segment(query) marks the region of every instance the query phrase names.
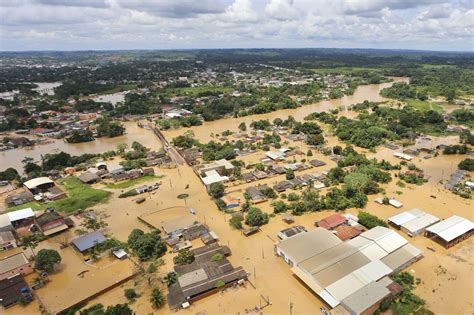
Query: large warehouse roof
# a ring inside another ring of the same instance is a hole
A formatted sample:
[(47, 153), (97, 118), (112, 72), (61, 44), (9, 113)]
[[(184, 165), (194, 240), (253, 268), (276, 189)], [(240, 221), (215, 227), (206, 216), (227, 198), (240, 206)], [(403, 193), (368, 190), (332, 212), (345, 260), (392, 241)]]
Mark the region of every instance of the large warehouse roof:
[(413, 235), (418, 234), (416, 233), (425, 229), (431, 225), (439, 221), (439, 218), (416, 208), (409, 211), (403, 212), (389, 218), (387, 220), (396, 226), (403, 228), (408, 234)]
[(295, 265), (292, 270), (297, 276), (327, 303), (333, 307), (337, 306), (344, 299), (361, 290), (373, 282), (377, 281), (412, 262), (421, 256), (421, 251), (409, 244), (404, 238), (394, 231), (384, 227), (376, 227), (346, 242), (335, 240), (332, 232), (321, 228), (317, 228), (309, 232), (303, 233), (281, 242), (277, 246), (285, 255), (293, 258)]
[(38, 177), (25, 182), (24, 181), (24, 186), (28, 188), (29, 189), (34, 189), (39, 186), (46, 184), (50, 184), (54, 183), (52, 180), (47, 177)]
[(470, 231), (474, 228), (474, 224), (471, 221), (458, 216), (454, 215), (445, 220), (433, 225), (426, 230), (437, 235), (441, 238), (447, 242), (449, 242), (466, 233)]
[(421, 210), (416, 208), (409, 211), (405, 211), (398, 214), (394, 216), (388, 218), (388, 221), (392, 223), (397, 226), (401, 226), (401, 225), (410, 221), (416, 218), (424, 213), (425, 212)]
[(341, 243), (341, 240), (331, 232), (322, 228), (317, 228), (313, 230), (305, 233), (301, 233), (295, 236), (280, 242), (277, 246), (284, 252), (293, 259), (295, 263), (298, 263), (320, 253)]

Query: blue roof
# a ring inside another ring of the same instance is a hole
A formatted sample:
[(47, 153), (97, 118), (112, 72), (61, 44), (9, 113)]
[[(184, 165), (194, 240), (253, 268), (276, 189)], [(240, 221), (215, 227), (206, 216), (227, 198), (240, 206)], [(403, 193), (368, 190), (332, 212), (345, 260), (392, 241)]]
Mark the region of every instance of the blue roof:
[(106, 237), (100, 232), (99, 231), (95, 231), (77, 238), (72, 241), (73, 245), (81, 252), (85, 251), (105, 241)]

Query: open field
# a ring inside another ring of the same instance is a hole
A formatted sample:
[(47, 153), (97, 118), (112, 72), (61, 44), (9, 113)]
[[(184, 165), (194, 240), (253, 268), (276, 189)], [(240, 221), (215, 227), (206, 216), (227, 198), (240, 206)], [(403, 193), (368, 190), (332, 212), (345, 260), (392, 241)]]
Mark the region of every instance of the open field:
[(106, 184), (105, 187), (111, 189), (122, 189), (127, 188), (154, 180), (155, 179), (160, 179), (164, 176), (146, 175), (134, 179), (123, 181), (118, 183), (114, 183)]
[(82, 183), (75, 177), (70, 177), (57, 181), (65, 190), (67, 194), (66, 198), (59, 200), (42, 204), (33, 202), (13, 207), (7, 209), (7, 211), (12, 211), (29, 207), (36, 211), (48, 208), (53, 208), (60, 212), (70, 213), (79, 209), (85, 209), (93, 206), (99, 203), (103, 203), (107, 201), (111, 194), (110, 192), (91, 188), (90, 186)]

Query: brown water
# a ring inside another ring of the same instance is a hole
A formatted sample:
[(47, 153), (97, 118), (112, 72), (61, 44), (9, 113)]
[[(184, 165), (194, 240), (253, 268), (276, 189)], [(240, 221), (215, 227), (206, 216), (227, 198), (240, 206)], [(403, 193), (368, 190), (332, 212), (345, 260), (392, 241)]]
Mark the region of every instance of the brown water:
[(373, 101), (382, 101), (387, 100), (378, 93), (383, 89), (390, 86), (395, 82), (408, 82), (408, 78), (404, 78), (398, 77), (391, 83), (376, 84), (360, 86), (356, 89), (353, 95), (345, 96), (338, 99), (321, 101), (310, 105), (305, 105), (301, 107), (294, 109), (281, 110), (269, 113), (236, 118), (228, 118), (204, 123), (204, 125), (192, 127), (188, 129), (181, 129), (165, 131), (164, 133), (168, 140), (181, 134), (188, 130), (192, 130), (199, 140), (205, 142), (211, 140), (210, 133), (221, 133), (222, 131), (236, 129), (241, 122), (245, 122), (247, 126), (253, 121), (263, 119), (269, 119), (270, 121), (276, 118), (286, 119), (290, 114), (297, 120), (301, 120), (310, 113), (316, 112), (326, 111), (337, 108), (347, 109), (349, 105), (363, 102), (364, 100)]
[(148, 147), (155, 149), (161, 147), (156, 138), (150, 130), (139, 128), (135, 122), (125, 122), (126, 134), (122, 136), (111, 138), (99, 138), (92, 142), (81, 143), (77, 144), (70, 144), (62, 140), (53, 140), (53, 142), (45, 145), (39, 145), (29, 148), (21, 148), (0, 152), (0, 169), (4, 169), (11, 167), (21, 169), (22, 165), (21, 161), (26, 157), (32, 157), (36, 162), (40, 160), (42, 155), (49, 153), (58, 153), (62, 151), (75, 155), (80, 155), (86, 153), (101, 153), (107, 151), (116, 149), (117, 144), (124, 143), (131, 145), (133, 141), (137, 141)]
[[(134, 122), (125, 123), (127, 130), (127, 134), (121, 137), (96, 139), (97, 141), (78, 144), (71, 144), (67, 143), (62, 140), (56, 140), (51, 144), (0, 152), (0, 169), (11, 167), (22, 169), (21, 160), (26, 157), (31, 157), (37, 161), (41, 159), (41, 155), (63, 151), (74, 155), (78, 155), (86, 153), (100, 153), (106, 151), (115, 149), (117, 144), (124, 142), (130, 144), (134, 141), (137, 141), (148, 147), (156, 148), (160, 146), (157, 140), (149, 130), (138, 128)], [(255, 120), (264, 119), (286, 118), (290, 115), (294, 116), (299, 121), (309, 114), (316, 111), (323, 111), (336, 108), (344, 107), (367, 100), (372, 101), (381, 101), (386, 100), (378, 94), (382, 89), (391, 86), (392, 83), (384, 83), (382, 84), (365, 85), (357, 88), (353, 95), (343, 97), (339, 99), (323, 101), (313, 104), (304, 106), (294, 109), (282, 110), (265, 114), (237, 118), (231, 118), (223, 119), (211, 122), (206, 122), (201, 126), (192, 127), (192, 130), (195, 134), (202, 142), (209, 141), (211, 133), (219, 133), (228, 129), (236, 129), (241, 122), (248, 124)], [(165, 136), (170, 140), (174, 137), (185, 132), (188, 129), (179, 129), (165, 132)], [(393, 82), (408, 81), (408, 78), (395, 78)]]

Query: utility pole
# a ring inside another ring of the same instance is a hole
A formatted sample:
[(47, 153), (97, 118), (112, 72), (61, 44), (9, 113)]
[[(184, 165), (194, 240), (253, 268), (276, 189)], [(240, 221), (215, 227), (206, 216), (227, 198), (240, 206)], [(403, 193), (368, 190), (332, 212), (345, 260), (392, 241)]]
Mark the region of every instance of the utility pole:
[(292, 311), (294, 304), (290, 301), (289, 307), (290, 315), (292, 315)]

